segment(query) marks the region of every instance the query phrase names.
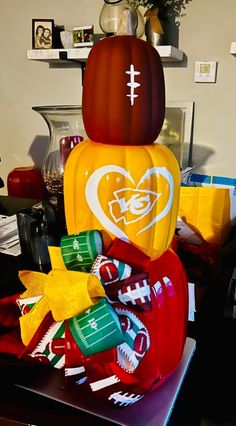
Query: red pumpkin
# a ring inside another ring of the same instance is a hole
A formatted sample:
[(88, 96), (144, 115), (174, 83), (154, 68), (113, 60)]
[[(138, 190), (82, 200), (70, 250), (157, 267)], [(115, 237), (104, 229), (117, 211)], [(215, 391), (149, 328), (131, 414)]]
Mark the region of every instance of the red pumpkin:
[[(152, 309), (148, 311), (138, 311), (134, 298), (132, 307), (116, 302), (112, 305), (119, 317), (126, 342), (116, 347), (115, 360), (107, 360), (107, 352), (94, 355), (92, 359), (83, 359), (85, 370), (88, 377), (87, 385), (101, 398), (115, 404), (116, 407), (129, 405), (137, 401), (146, 391), (158, 388), (177, 367), (182, 355), (186, 337), (188, 305), (188, 286), (185, 272), (177, 255), (168, 249), (161, 257), (149, 263), (145, 269), (149, 273), (150, 281), (150, 292)], [(134, 297), (138, 294), (136, 289)]]
[(82, 107), (84, 124), (87, 134), (91, 140), (102, 143), (120, 145), (143, 145), (152, 144), (160, 133), (163, 123), (165, 111), (165, 91), (162, 65), (158, 52), (150, 44), (133, 36), (119, 35), (101, 40), (93, 47), (88, 58), (84, 77)]
[[(77, 384), (82, 383), (87, 375), (85, 386), (103, 399), (119, 406), (129, 405), (139, 400), (146, 391), (155, 389), (161, 385), (177, 367), (182, 355), (186, 337), (188, 304), (188, 286), (185, 272), (179, 258), (172, 250), (168, 250), (159, 258), (153, 261), (149, 261), (131, 245), (117, 240), (109, 249), (116, 259), (122, 261), (123, 255), (122, 249), (125, 243), (129, 247), (128, 264), (136, 256), (140, 261), (140, 267), (143, 272), (133, 275), (129, 278), (116, 283), (105, 285), (105, 291), (110, 303), (109, 309), (113, 318), (116, 318), (122, 329), (123, 339), (118, 345), (110, 349), (99, 352), (94, 351), (88, 357), (75, 341), (76, 330), (71, 327), (71, 320), (57, 323), (50, 312), (46, 315), (37, 331), (28, 345), (20, 356), (22, 358), (32, 358), (42, 363), (62, 368), (66, 365), (68, 369), (75, 367), (74, 375), (70, 377), (70, 381)], [(94, 334), (94, 329), (91, 325), (91, 320), (98, 325), (94, 328), (102, 331), (103, 337), (111, 342), (113, 338), (104, 323), (97, 324), (104, 318), (103, 310), (98, 322), (98, 317), (88, 310), (85, 314), (90, 316), (89, 338)], [(102, 338), (99, 334), (99, 340), (90, 341), (90, 349)]]

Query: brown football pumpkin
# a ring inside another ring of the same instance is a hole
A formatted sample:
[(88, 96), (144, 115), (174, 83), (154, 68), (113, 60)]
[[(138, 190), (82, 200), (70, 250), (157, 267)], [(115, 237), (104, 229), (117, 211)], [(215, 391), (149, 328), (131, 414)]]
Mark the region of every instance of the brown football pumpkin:
[(146, 42), (133, 36), (119, 35), (101, 40), (93, 47), (89, 55), (84, 78), (82, 103), (83, 107), (83, 120), (88, 137), (95, 142), (118, 145), (145, 145), (153, 143), (160, 133), (163, 123), (165, 111), (165, 92), (163, 70), (160, 57), (156, 49)]

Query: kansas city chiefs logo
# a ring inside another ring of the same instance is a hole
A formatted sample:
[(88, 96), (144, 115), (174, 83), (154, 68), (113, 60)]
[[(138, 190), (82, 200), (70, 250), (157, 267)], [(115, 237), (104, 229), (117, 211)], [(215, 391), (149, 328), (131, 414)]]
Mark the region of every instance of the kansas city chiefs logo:
[(146, 190), (138, 190), (130, 188), (124, 188), (114, 192), (114, 200), (109, 202), (110, 212), (112, 217), (116, 223), (123, 220), (124, 223), (127, 224), (133, 223), (141, 219), (145, 216), (151, 211), (155, 204), (158, 199), (161, 195), (160, 193), (156, 193), (152, 191)]
[[(121, 220), (128, 229), (129, 225), (137, 221), (140, 225), (136, 235), (143, 233), (154, 225), (168, 214), (172, 206), (174, 191), (174, 182), (172, 174), (164, 167), (153, 167), (145, 171), (139, 182), (136, 183), (129, 171), (118, 165), (112, 164), (103, 166), (95, 170), (88, 179), (85, 189), (85, 195), (89, 208), (105, 229), (117, 237), (129, 241), (127, 229), (123, 229)], [(167, 200), (161, 211), (155, 215), (151, 215), (150, 222), (142, 225), (141, 219), (151, 211), (157, 201), (163, 194), (148, 190), (142, 189), (138, 189), (149, 180), (151, 176), (156, 176), (156, 180), (160, 177), (165, 180), (169, 188), (169, 195)], [(131, 184), (127, 187), (120, 188), (113, 193), (114, 199), (109, 201), (107, 205), (107, 210), (101, 203), (99, 195), (99, 190), (100, 184), (103, 178), (114, 172)]]

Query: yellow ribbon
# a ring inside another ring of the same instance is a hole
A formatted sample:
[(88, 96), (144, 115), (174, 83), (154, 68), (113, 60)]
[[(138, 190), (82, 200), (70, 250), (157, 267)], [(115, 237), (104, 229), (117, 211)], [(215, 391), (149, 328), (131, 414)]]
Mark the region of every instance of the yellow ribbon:
[(27, 346), (37, 330), (47, 313), (51, 310), (53, 317), (56, 321), (62, 321), (70, 318), (83, 312), (92, 306), (97, 303), (98, 299), (105, 296), (105, 292), (103, 287), (98, 278), (94, 275), (89, 273), (66, 270), (62, 261), (60, 251), (57, 247), (50, 247), (49, 253), (51, 258), (52, 270), (47, 274), (31, 271), (19, 271), (19, 277), (27, 290), (19, 297), (22, 299), (41, 295), (42, 297), (28, 313), (20, 317), (21, 336), (23, 344)]
[(160, 34), (164, 34), (164, 33), (160, 20), (158, 16), (159, 12), (159, 8), (154, 8), (156, 9), (149, 9), (145, 14), (146, 18), (147, 16), (147, 22), (149, 19), (152, 28), (154, 32)]

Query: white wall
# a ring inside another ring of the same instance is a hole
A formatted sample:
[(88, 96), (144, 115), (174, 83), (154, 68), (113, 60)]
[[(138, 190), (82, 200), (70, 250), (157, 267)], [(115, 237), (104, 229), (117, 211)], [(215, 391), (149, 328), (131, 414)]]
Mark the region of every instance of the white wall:
[[(186, 8), (186, 16), (182, 18), (179, 35), (179, 47), (187, 54), (187, 67), (165, 68), (167, 99), (172, 100), (191, 100), (195, 101), (194, 152), (195, 161), (200, 167), (197, 171), (213, 175), (236, 177), (236, 169), (235, 165), (236, 149), (236, 58), (229, 53), (231, 41), (236, 41), (236, 29), (235, 25), (236, 7), (236, 0), (227, 0), (223, 2), (219, 0), (193, 0)], [(218, 61), (217, 83), (194, 83), (194, 63), (200, 60)]]
[[(2, 160), (0, 167), (0, 175), (6, 183), (7, 174), (15, 167), (35, 164), (40, 165), (45, 148), (45, 140), (48, 135), (46, 124), (40, 116), (30, 108), (35, 105), (81, 104), (81, 71), (79, 66), (66, 68), (50, 68), (47, 63), (26, 60), (26, 51), (31, 48), (31, 26), (32, 18), (54, 18), (56, 24), (63, 24), (67, 27), (94, 23), (95, 32), (101, 32), (98, 21), (100, 11), (104, 0), (43, 0), (36, 2), (29, 0), (1, 0), (0, 73), (0, 156)], [(231, 41), (236, 41), (235, 19), (236, 15), (236, 4), (235, 0), (199, 0), (193, 0), (186, 6), (186, 16), (180, 19), (179, 46), (186, 54), (186, 59), (183, 63), (165, 66), (166, 92), (168, 100), (195, 101), (194, 158), (199, 165), (199, 171), (210, 174), (236, 177), (236, 171), (234, 166), (236, 155), (236, 121), (235, 117), (236, 103), (236, 58), (229, 54)], [(198, 60), (213, 60), (218, 61), (217, 83), (213, 84), (204, 84), (194, 83), (194, 62)], [(6, 189), (0, 190), (0, 194), (6, 193)], [(40, 134), (46, 137), (40, 139)]]

